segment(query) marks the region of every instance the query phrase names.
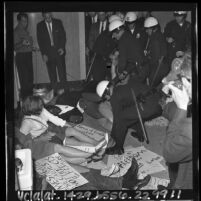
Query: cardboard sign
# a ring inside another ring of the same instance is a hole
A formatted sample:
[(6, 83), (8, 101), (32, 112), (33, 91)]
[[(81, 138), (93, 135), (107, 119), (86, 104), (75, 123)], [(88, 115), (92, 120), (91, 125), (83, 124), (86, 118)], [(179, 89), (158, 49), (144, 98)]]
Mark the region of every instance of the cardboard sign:
[(119, 177), (124, 175), (127, 171), (131, 165), (131, 164), (132, 159), (134, 156), (137, 161), (139, 168), (139, 173), (144, 174), (151, 174), (165, 170), (166, 170), (160, 162), (160, 161), (164, 158), (159, 155), (146, 149), (144, 146), (140, 146), (142, 147), (133, 148), (135, 147), (129, 147), (125, 148), (125, 153), (122, 155), (121, 156), (117, 155), (111, 155), (108, 157), (108, 161), (107, 166), (111, 166), (113, 163), (118, 165), (120, 167), (120, 171), (116, 174), (111, 175), (111, 177)]
[(147, 185), (140, 189), (143, 190), (157, 190), (158, 185), (161, 185), (167, 187), (170, 181), (166, 179), (162, 179), (157, 177), (151, 177), (151, 179)]
[(46, 177), (47, 182), (49, 182), (55, 189), (56, 190), (70, 190), (82, 185), (83, 185), (89, 182), (78, 172), (73, 168), (57, 153), (54, 154), (49, 156), (38, 160), (35, 162), (36, 170), (39, 174)]
[(105, 136), (105, 132), (97, 130), (93, 128), (80, 124), (79, 124), (74, 127), (74, 128), (81, 132), (82, 134), (87, 136), (98, 141), (104, 138)]

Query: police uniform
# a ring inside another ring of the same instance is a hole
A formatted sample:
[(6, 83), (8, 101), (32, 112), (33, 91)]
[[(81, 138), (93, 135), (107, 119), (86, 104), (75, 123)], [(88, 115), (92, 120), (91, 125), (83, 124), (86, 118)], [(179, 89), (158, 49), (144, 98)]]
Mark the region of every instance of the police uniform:
[(96, 54), (94, 62), (92, 66), (92, 73), (93, 79), (95, 82), (99, 82), (105, 79), (107, 72), (107, 63), (109, 59), (109, 56), (111, 53), (115, 48), (117, 44), (116, 41), (111, 38), (111, 36), (107, 30), (105, 31), (99, 35), (94, 45), (93, 52)]
[[(147, 56), (149, 64), (149, 81), (150, 85), (154, 87), (158, 85), (164, 77), (168, 74), (169, 70), (169, 66), (168, 66), (166, 61), (167, 49), (166, 43), (163, 35), (160, 30), (155, 31), (157, 32), (152, 32), (152, 34), (153, 35), (149, 36), (149, 44), (147, 50), (148, 53)], [(159, 65), (159, 59), (163, 56), (164, 58), (159, 68), (158, 73), (156, 73), (157, 69)]]
[[(141, 93), (146, 93), (151, 88), (146, 85), (140, 82), (139, 80), (132, 78), (127, 85), (123, 85), (115, 87), (110, 101), (111, 103), (113, 115), (113, 125), (111, 133), (112, 138), (115, 140), (116, 144), (113, 150), (123, 149), (123, 147), (127, 132), (127, 129), (134, 126), (139, 125), (139, 119), (134, 101), (132, 97), (131, 88), (134, 90), (136, 97)], [(152, 119), (153, 118), (157, 116), (160, 116), (162, 111), (161, 107), (158, 103), (160, 96), (158, 93), (154, 93), (147, 97), (145, 103), (141, 103), (139, 104), (139, 108), (143, 121)], [(108, 149), (106, 153), (111, 154), (114, 152)]]
[(168, 23), (167, 24), (164, 30), (164, 34), (166, 38), (169, 37), (173, 38), (175, 40), (171, 43), (172, 44), (168, 43), (168, 59), (170, 63), (176, 56), (176, 52), (179, 51), (186, 51), (191, 45), (191, 23), (185, 20), (182, 26), (179, 25), (176, 21), (177, 20), (174, 20)]
[[(135, 38), (126, 30), (125, 30), (123, 34), (119, 40), (118, 45), (119, 56), (118, 60), (117, 71), (119, 74), (125, 71), (129, 72), (133, 70), (136, 70), (135, 66), (137, 61), (137, 63), (142, 63), (144, 58), (143, 54), (143, 50), (141, 46), (139, 41)], [(131, 65), (127, 65), (129, 61)]]

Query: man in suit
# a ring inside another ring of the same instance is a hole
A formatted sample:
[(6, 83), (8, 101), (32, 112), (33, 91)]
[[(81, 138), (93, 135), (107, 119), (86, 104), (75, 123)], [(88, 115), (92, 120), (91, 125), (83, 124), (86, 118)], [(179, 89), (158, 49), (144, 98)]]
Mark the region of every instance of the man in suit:
[(86, 57), (86, 70), (87, 74), (89, 70), (90, 61), (93, 55), (92, 56), (92, 52), (89, 51), (88, 43), (90, 30), (93, 23), (94, 25), (98, 20), (98, 16), (96, 12), (86, 12), (85, 19), (85, 43), (86, 49), (85, 47)]
[(106, 13), (104, 12), (98, 12), (98, 21), (94, 24), (92, 24), (89, 35), (88, 46), (90, 51), (92, 51), (96, 40), (99, 35), (100, 34), (107, 29), (108, 25)]
[[(66, 83), (66, 73), (65, 58), (65, 54), (66, 34), (62, 23), (61, 20), (52, 17), (52, 13), (48, 12), (43, 12), (42, 15), (44, 19), (44, 20), (38, 23), (37, 26), (37, 37), (38, 45), (39, 45), (43, 60), (46, 63), (49, 76), (52, 87), (55, 90), (57, 90), (57, 93), (61, 93), (64, 91)], [(58, 88), (57, 76), (57, 72), (58, 70), (59, 79), (61, 84), (61, 88), (58, 91)]]

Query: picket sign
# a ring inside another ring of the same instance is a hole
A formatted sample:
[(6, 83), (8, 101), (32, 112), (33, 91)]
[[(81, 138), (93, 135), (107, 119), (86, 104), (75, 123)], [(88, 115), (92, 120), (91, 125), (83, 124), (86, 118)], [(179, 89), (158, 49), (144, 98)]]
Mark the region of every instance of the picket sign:
[(118, 164), (119, 168), (120, 166), (120, 171), (117, 173), (110, 176), (113, 177), (120, 177), (124, 175), (127, 171), (131, 165), (131, 163), (132, 159), (134, 156), (137, 161), (139, 168), (139, 173), (144, 175), (151, 174), (162, 171), (166, 170), (160, 162), (163, 160), (163, 157), (155, 153), (150, 151), (143, 146), (142, 146), (134, 148), (135, 147), (126, 147), (125, 149), (125, 153), (122, 155), (111, 155), (108, 157), (108, 161), (107, 166), (112, 166), (112, 164)]
[(85, 184), (89, 182), (78, 172), (73, 168), (57, 153), (56, 153), (46, 157), (45, 157), (36, 161), (35, 162), (36, 170), (41, 176), (45, 176), (46, 177), (46, 181), (50, 183), (54, 188), (56, 190), (71, 190), (77, 187)]

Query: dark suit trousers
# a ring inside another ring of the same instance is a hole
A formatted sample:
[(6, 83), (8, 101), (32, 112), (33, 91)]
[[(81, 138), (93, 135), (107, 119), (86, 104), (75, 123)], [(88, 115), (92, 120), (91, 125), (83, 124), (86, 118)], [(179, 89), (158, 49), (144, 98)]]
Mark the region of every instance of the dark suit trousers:
[(32, 52), (23, 52), (21, 53), (17, 53), (16, 56), (16, 64), (18, 72), (21, 88), (21, 96), (22, 98), (28, 95), (32, 94), (33, 84), (33, 69), (32, 56)]
[(99, 82), (105, 79), (107, 71), (107, 69), (106, 62), (102, 56), (98, 55), (96, 55), (94, 62), (92, 66), (92, 72), (93, 80), (97, 82)]
[(59, 86), (58, 87), (57, 75), (57, 71), (58, 73), (58, 74), (60, 82), (60, 87), (65, 88), (66, 84), (66, 72), (65, 57), (64, 55), (60, 56), (57, 51), (54, 47), (52, 47), (49, 52), (48, 57), (47, 67), (48, 73), (52, 87), (53, 89), (57, 89)]
[[(123, 147), (127, 132), (127, 129), (134, 126), (139, 132), (139, 119), (135, 104), (134, 105), (134, 100), (133, 100), (130, 88), (133, 88), (136, 94), (136, 97), (139, 92), (143, 92), (147, 88), (140, 84), (134, 83), (135, 85), (131, 83), (123, 86), (118, 86), (114, 92), (113, 91), (113, 95), (111, 99), (111, 104), (114, 117), (112, 131), (111, 130), (111, 135), (116, 142), (116, 145), (121, 148)], [(146, 103), (143, 104), (143, 110), (139, 107), (140, 113), (143, 120), (143, 121), (152, 119), (153, 118), (160, 115), (162, 112), (161, 106), (158, 103), (158, 102), (160, 98), (158, 94), (156, 94), (147, 98)]]

